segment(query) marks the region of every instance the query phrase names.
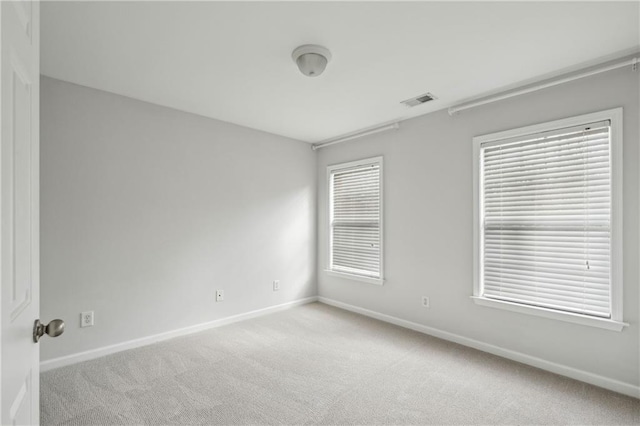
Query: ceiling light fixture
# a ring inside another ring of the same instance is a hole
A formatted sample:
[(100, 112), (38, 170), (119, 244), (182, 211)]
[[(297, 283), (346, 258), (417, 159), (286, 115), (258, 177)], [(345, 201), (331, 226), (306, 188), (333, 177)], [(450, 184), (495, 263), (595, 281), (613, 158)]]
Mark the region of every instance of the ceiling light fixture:
[(316, 45), (303, 45), (296, 48), (292, 53), (292, 58), (302, 73), (309, 77), (316, 77), (323, 73), (327, 65), (331, 58), (331, 54), (329, 50), (324, 47)]

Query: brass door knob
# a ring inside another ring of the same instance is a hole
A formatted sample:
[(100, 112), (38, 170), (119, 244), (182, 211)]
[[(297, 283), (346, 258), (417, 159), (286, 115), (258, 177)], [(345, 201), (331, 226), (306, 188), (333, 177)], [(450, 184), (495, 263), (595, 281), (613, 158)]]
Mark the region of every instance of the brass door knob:
[(51, 337), (56, 337), (62, 334), (64, 330), (65, 325), (63, 320), (59, 319), (52, 320), (49, 324), (45, 325), (41, 323), (39, 319), (37, 319), (34, 324), (33, 335), (34, 342), (38, 342), (39, 340), (45, 333)]

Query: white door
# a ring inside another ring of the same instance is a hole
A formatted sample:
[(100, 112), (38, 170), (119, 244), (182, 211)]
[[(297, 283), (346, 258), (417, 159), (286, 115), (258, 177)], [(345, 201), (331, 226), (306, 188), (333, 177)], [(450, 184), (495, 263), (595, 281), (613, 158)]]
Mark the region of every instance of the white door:
[(0, 230), (1, 283), (0, 306), (1, 337), (0, 342), (1, 386), (0, 425), (39, 424), (39, 349), (32, 336), (34, 320), (39, 318), (39, 3), (24, 1), (0, 1), (0, 37), (1, 47), (0, 70), (0, 180), (1, 189), (0, 208), (1, 225)]

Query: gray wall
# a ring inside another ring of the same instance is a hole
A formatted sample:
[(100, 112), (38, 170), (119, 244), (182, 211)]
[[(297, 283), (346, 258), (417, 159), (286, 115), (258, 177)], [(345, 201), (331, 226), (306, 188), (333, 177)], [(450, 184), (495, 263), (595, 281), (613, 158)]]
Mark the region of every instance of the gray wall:
[[(442, 111), (403, 122), (399, 131), (377, 134), (355, 141), (320, 150), (318, 160), (318, 240), (318, 287), (321, 296), (397, 317), (635, 385), (639, 385), (639, 274), (638, 270), (639, 122), (639, 75), (625, 68), (620, 70), (463, 112), (453, 117)], [(480, 135), (620, 106), (624, 108), (624, 318), (631, 325), (621, 333), (475, 305), (470, 298), (472, 294), (472, 136)], [(327, 207), (326, 166), (379, 155), (384, 156), (385, 286), (378, 286), (329, 276), (323, 271), (327, 265)], [(422, 294), (430, 297), (431, 309), (422, 308), (420, 300)]]
[[(43, 77), (41, 89), (41, 317), (45, 320), (66, 318), (68, 329), (61, 338), (48, 340), (42, 347), (42, 361), (282, 303), (316, 294), (555, 362), (635, 385), (640, 384), (639, 271), (639, 74), (623, 69), (467, 111), (450, 118), (445, 110), (403, 122), (400, 131), (376, 135), (313, 152), (303, 143)], [(620, 333), (479, 306), (472, 303), (472, 137), (479, 135), (620, 106), (624, 107), (624, 320), (632, 325)], [(386, 285), (379, 286), (327, 276), (323, 271), (327, 261), (326, 202), (326, 165), (384, 155)], [(79, 329), (79, 312), (95, 310), (96, 326)], [(225, 289), (226, 301), (217, 304), (214, 300), (215, 289)], [(431, 309), (421, 308), (420, 296), (431, 297)], [(272, 279), (281, 279), (281, 291), (272, 292)], [(316, 222), (318, 247), (316, 263)]]
[[(43, 77), (41, 89), (41, 313), (42, 319), (63, 318), (68, 326), (63, 336), (43, 343), (40, 359), (44, 360), (142, 337), (315, 295), (316, 223), (316, 157), (308, 144)], [(95, 310), (95, 327), (79, 329), (79, 312)], [(215, 289), (225, 290), (225, 302), (215, 303)], [(272, 290), (272, 280), (280, 279), (282, 288), (277, 293)]]

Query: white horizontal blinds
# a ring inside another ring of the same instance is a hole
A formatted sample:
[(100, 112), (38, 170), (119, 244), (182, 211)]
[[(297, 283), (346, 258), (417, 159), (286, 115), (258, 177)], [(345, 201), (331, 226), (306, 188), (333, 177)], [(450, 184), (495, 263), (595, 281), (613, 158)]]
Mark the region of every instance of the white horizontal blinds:
[(375, 278), (380, 278), (381, 247), (380, 240), (381, 195), (380, 186), (380, 164), (376, 162), (345, 169), (336, 170), (331, 173), (332, 194), (331, 207), (331, 270)]
[(482, 146), (482, 172), (483, 256), (482, 273), (483, 293), (485, 297), (601, 317), (611, 317), (611, 186), (610, 125), (607, 121), (504, 141), (489, 143)]

